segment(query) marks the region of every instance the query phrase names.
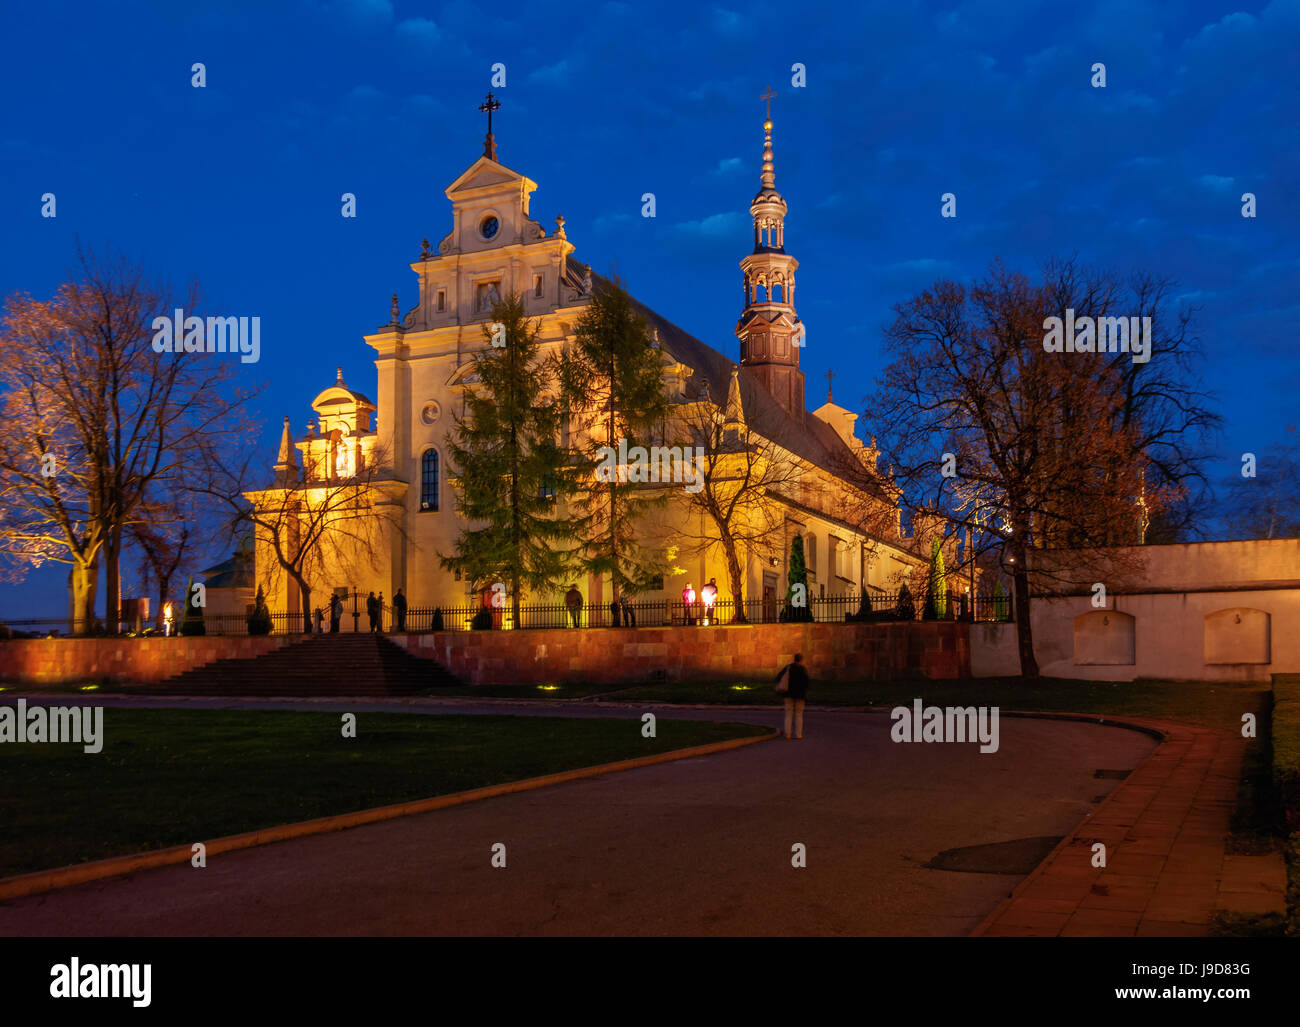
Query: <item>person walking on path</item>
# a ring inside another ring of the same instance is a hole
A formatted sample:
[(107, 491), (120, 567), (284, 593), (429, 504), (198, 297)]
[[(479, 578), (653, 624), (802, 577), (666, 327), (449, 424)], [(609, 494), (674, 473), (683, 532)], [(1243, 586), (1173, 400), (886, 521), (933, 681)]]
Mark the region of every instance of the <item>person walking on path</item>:
[(324, 633), (323, 625), (324, 617), (323, 610), (319, 607), (317, 607), (314, 613), (315, 625), (315, 633), (320, 634)]
[(694, 614), (694, 608), (696, 600), (696, 594), (690, 582), (687, 582), (683, 590), (682, 595), (684, 607), (684, 621), (687, 626), (694, 625), (695, 621)]
[(338, 633), (343, 612), (341, 598), (336, 592), (331, 596), (330, 603), (330, 633)]
[(622, 613), (624, 626), (629, 627), (635, 627), (636, 623), (635, 610), (625, 593), (620, 598), (620, 602)]
[(369, 629), (371, 633), (377, 632), (378, 628), (377, 623), (378, 619), (377, 604), (377, 600), (373, 591), (371, 591), (366, 602), (366, 610), (369, 623)]
[(382, 590), (377, 597), (376, 608), (376, 613), (378, 624), (378, 631), (382, 633), (383, 629), (382, 623), (384, 608), (384, 600)]
[(393, 607), (396, 622), (395, 631), (400, 632), (406, 632), (405, 624), (407, 607), (407, 601), (400, 587), (394, 596)]
[(610, 602), (611, 626), (616, 628), (620, 626), (620, 616), (621, 606), (619, 600), (615, 599)]
[(582, 597), (575, 583), (570, 587), (565, 597), (565, 604), (568, 610), (574, 628), (579, 627), (579, 620), (582, 603)]
[(805, 704), (809, 683), (809, 676), (802, 662), (802, 653), (795, 653), (793, 662), (784, 667), (777, 676), (777, 690), (783, 694), (784, 702), (784, 738), (791, 739), (792, 716), (794, 723), (794, 739), (803, 739), (803, 719)]

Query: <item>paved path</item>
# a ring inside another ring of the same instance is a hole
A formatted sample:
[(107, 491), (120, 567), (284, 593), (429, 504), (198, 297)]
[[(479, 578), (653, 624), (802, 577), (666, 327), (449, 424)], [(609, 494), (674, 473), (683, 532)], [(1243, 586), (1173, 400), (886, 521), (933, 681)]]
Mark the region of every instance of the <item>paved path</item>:
[[(1154, 747), (1152, 738), (1127, 730), (1068, 721), (1002, 718), (1000, 751), (982, 755), (975, 744), (893, 744), (887, 714), (810, 709), (805, 741), (769, 741), (726, 753), (662, 764), (329, 834), (231, 853), (210, 860), (207, 868), (169, 867), (0, 904), (0, 935), (964, 935), (981, 922), (1024, 876), (930, 870), (924, 864), (946, 849), (1069, 834), (1116, 783), (1094, 778), (1095, 769), (1134, 769)], [(425, 713), (510, 712), (526, 715), (627, 717), (635, 729), (644, 707), (487, 703), (332, 701), (313, 708), (402, 708)], [(774, 723), (775, 710), (655, 708), (662, 736), (674, 718)], [(189, 699), (180, 706), (306, 706)], [(506, 844), (507, 869), (490, 867), (491, 846)], [(791, 846), (807, 847), (807, 869), (791, 868)]]
[[(974, 933), (991, 936), (1209, 936), (1211, 916), (1217, 911), (1251, 914), (1283, 911), (1286, 873), (1280, 853), (1252, 856), (1226, 854), (1224, 844), (1235, 808), (1245, 743), (1240, 736), (1180, 724), (1125, 718), (1165, 732), (1167, 738), (1155, 753), (1045, 860)], [(1093, 845), (1106, 845), (1106, 866), (1093, 867)]]

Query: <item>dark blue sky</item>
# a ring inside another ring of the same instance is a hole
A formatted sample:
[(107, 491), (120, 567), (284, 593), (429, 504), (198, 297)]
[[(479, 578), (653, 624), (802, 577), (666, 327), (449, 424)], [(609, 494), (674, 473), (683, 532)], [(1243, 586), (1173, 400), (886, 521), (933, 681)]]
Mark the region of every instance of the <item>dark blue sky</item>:
[[(763, 87), (773, 84), (777, 184), (790, 206), (785, 245), (796, 257), (810, 407), (820, 404), (833, 365), (836, 401), (859, 409), (882, 366), (880, 335), (894, 305), (943, 275), (969, 281), (998, 256), (1026, 273), (1054, 254), (1170, 276), (1198, 314), (1206, 383), (1220, 395), (1224, 474), (1300, 420), (1297, 92), (1298, 0), (1232, 6), (1127, 0), (1096, 4), (1025, 2), (815, 4), (405, 3), (400, 0), (72, 4), (55, 1), (6, 11), (0, 78), (6, 113), (0, 128), (0, 291), (50, 295), (73, 262), (75, 242), (113, 246), (179, 286), (197, 277), (211, 311), (262, 317), (262, 362), (243, 371), (270, 384), (260, 403), (269, 463), (283, 414), (302, 432), (312, 399), (342, 364), (349, 384), (373, 394), (376, 369), (361, 336), (387, 321), (392, 291), (407, 310), (417, 296), (409, 262), (451, 227), (444, 188), (480, 154), (485, 123), (477, 110), (497, 61), (507, 66), (496, 125), (500, 161), (539, 182), (531, 213), (549, 227), (562, 211), (577, 255), (601, 272), (616, 266), (636, 296), (734, 359), (741, 290), (738, 262), (753, 243), (747, 209), (759, 181)], [(31, 575), (28, 596), (0, 585), (0, 617), (63, 610), (61, 570)], [(958, 218), (940, 218), (940, 195), (956, 193)], [(1240, 195), (1257, 194), (1258, 218), (1242, 219)], [(358, 218), (340, 217), (342, 193), (357, 194)], [(40, 217), (40, 196), (57, 194), (57, 219)], [(656, 193), (657, 218), (640, 217), (642, 193)], [(1092, 89), (1090, 67), (1105, 62), (1108, 87)], [(192, 63), (206, 64), (207, 88), (191, 88)], [(806, 88), (791, 86), (793, 63), (806, 65)]]

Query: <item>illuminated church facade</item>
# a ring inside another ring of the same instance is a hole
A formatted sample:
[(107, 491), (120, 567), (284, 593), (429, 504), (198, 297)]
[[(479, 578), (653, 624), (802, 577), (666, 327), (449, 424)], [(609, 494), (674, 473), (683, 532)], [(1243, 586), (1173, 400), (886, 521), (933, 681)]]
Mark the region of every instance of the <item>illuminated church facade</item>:
[[(450, 231), (411, 264), (419, 300), (403, 314), (394, 295), (390, 322), (364, 338), (375, 353), (377, 383), (372, 395), (351, 389), (341, 374), (311, 402), (317, 417), (298, 438), (285, 423), (272, 486), (246, 495), (261, 512), (349, 477), (366, 477), (365, 499), (347, 515), (369, 521), (369, 533), (349, 533), (347, 544), (308, 563), (311, 608), (325, 605), (331, 592), (382, 592), (388, 602), (400, 587), (412, 608), (478, 606), (470, 584), (439, 565), (469, 523), (458, 513), (447, 446), (467, 390), (475, 388), (474, 354), (488, 344), (484, 331), (497, 298), (518, 294), (528, 317), (540, 322), (543, 353), (565, 347), (601, 279), (577, 258), (562, 215), (547, 227), (529, 209), (538, 183), (498, 162), (491, 132), (482, 155), (444, 190), (452, 208)], [(804, 538), (810, 596), (858, 596), (861, 590), (892, 591), (927, 563), (914, 538), (903, 535), (892, 485), (876, 467), (878, 451), (855, 436), (855, 413), (830, 401), (808, 413), (800, 358), (804, 331), (795, 306), (797, 260), (785, 250), (786, 202), (775, 187), (771, 120), (767, 120), (758, 194), (752, 200), (754, 247), (740, 262), (745, 297), (733, 332), (739, 342), (737, 363), (638, 302), (653, 345), (662, 353), (665, 385), (672, 408), (684, 415), (704, 404), (774, 442), (776, 452), (799, 467), (799, 483), (771, 492), (781, 536), (741, 553), (745, 598), (778, 601), (785, 595), (790, 543), (796, 533)], [(721, 546), (681, 541), (708, 535), (708, 519), (678, 489), (665, 511), (638, 528), (649, 534), (643, 545), (677, 553), (663, 568), (662, 589), (637, 599), (679, 599), (683, 585), (717, 579), (720, 599), (730, 598), (731, 587)], [(273, 610), (302, 611), (299, 588), (278, 566), (274, 550), (259, 528), (255, 573)], [(592, 576), (558, 582), (552, 594), (528, 596), (527, 602), (557, 604), (575, 583), (586, 602), (603, 607), (612, 597), (610, 582)]]

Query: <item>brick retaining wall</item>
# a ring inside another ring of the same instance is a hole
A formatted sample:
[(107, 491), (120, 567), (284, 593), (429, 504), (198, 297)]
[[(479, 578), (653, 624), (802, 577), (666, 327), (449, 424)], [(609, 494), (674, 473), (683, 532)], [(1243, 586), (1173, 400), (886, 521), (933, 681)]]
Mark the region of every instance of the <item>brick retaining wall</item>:
[[(969, 624), (953, 622), (861, 624), (770, 624), (743, 626), (445, 632), (386, 636), (416, 656), (435, 659), (467, 683), (484, 685), (586, 682), (696, 681), (769, 677), (800, 651), (812, 677), (820, 679), (882, 679), (908, 675), (950, 679), (971, 676)], [(40, 639), (0, 641), (0, 680), (28, 683), (98, 683), (106, 680), (151, 683), (219, 659), (256, 657), (302, 637), (274, 635), (254, 638), (233, 636), (101, 639)]]
[(857, 624), (769, 624), (745, 626), (445, 632), (392, 637), (415, 655), (434, 659), (468, 683), (485, 685), (560, 683), (578, 681), (619, 683), (651, 680), (696, 681), (772, 676), (799, 651), (814, 679), (883, 679), (908, 675), (950, 679), (970, 676), (969, 624), (955, 622)]
[(254, 657), (281, 647), (294, 637), (281, 635), (260, 637), (208, 636), (158, 638), (127, 638), (29, 639), (0, 641), (0, 680), (28, 683), (99, 683), (105, 681), (154, 682), (219, 659)]

